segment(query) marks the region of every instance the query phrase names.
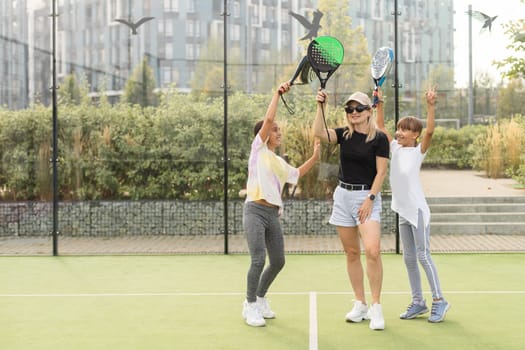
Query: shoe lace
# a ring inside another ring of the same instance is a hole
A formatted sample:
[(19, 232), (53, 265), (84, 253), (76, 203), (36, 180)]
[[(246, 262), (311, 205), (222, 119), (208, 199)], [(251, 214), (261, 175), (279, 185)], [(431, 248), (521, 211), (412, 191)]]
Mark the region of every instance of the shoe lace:
[(415, 305), (414, 303), (410, 303), (407, 307), (406, 311), (407, 309), (407, 311), (411, 311), (412, 307), (413, 309)]
[(437, 314), (439, 311), (440, 307), (442, 303), (443, 302), (434, 302), (433, 304), (432, 302), (431, 314)]

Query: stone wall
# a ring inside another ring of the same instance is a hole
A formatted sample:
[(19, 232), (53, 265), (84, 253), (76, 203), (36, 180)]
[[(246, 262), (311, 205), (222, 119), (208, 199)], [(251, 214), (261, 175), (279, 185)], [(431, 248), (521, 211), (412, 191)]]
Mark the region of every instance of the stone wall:
[[(224, 234), (224, 201), (77, 201), (77, 202), (59, 202), (58, 219), (59, 234), (66, 236), (93, 236), (102, 237), (145, 235), (211, 235)], [(2, 202), (0, 206), (0, 236), (46, 236), (52, 233), (53, 208), (51, 202)], [(282, 220), (283, 231), (287, 234), (335, 234), (335, 229), (327, 223), (331, 212), (331, 201), (305, 200), (286, 200)], [(242, 201), (228, 201), (228, 225), (230, 234), (242, 234)], [(390, 210), (390, 197), (383, 196), (383, 232), (392, 232), (395, 227), (395, 217)]]

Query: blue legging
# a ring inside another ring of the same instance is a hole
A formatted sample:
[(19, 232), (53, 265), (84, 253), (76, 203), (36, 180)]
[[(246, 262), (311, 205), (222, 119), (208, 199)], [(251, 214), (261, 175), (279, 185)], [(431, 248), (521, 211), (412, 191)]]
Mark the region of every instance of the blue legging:
[[(284, 247), (284, 241), (279, 218), (278, 208), (269, 207), (253, 202), (248, 202), (244, 204), (243, 215), (243, 226), (251, 258), (251, 262), (247, 276), (247, 293), (246, 298), (248, 302), (255, 302), (257, 296), (264, 297), (272, 283), (285, 264)], [(264, 269), (267, 251), (269, 262), (268, 266)]]
[(411, 224), (401, 216), (399, 218), (399, 226), (400, 236), (403, 246), (403, 257), (407, 270), (412, 293), (412, 301), (418, 303), (423, 302), (423, 296), (420, 273), (418, 266), (418, 261), (425, 271), (431, 290), (433, 299), (438, 299), (442, 298), (442, 294), (437, 270), (431, 256), (430, 245), (430, 224), (427, 226), (424, 225), (422, 210), (418, 210), (418, 223), (417, 228)]

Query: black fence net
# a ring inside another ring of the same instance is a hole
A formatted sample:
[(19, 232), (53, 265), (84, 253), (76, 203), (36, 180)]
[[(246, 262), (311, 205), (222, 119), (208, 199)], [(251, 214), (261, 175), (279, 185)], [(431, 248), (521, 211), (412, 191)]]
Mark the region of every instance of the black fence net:
[[(522, 88), (523, 10), (501, 12), (489, 30), (480, 31), (482, 23), (468, 20), (481, 4), (468, 6), (456, 1), (360, 1), (334, 2), (318, 0), (266, 1), (241, 0), (179, 1), (24, 0), (2, 1), (0, 39), (0, 255), (23, 254), (224, 253), (247, 252), (242, 225), (242, 210), (254, 124), (264, 117), (277, 85), (290, 80), (315, 36), (333, 36), (345, 47), (341, 63), (326, 84), (325, 120), (329, 129), (348, 125), (344, 105), (349, 95), (359, 90), (373, 97), (374, 83), (371, 74), (371, 59), (379, 48), (389, 47), (394, 55), (388, 74), (382, 80), (385, 128), (394, 134), (397, 121), (404, 116), (416, 116), (427, 128), (428, 104), (424, 93), (434, 88), (437, 95), (434, 120), (436, 127), (424, 165), (438, 169), (475, 169), (492, 178), (512, 177), (518, 183), (525, 184), (525, 117), (525, 93)], [(444, 201), (431, 204), (433, 248), (440, 251), (523, 251), (525, 205), (515, 195), (509, 203), (502, 191), (498, 200), (476, 201)], [(296, 186), (284, 189), (285, 207), (281, 218), (288, 252), (342, 252), (335, 228), (328, 223), (339, 164), (338, 147), (324, 143), (320, 161)], [(314, 142), (311, 130), (316, 111), (315, 95), (321, 83), (307, 64), (294, 85), (284, 97), (288, 110), (280, 99), (276, 118), (282, 137), (277, 153), (297, 168), (311, 156)], [(383, 187), (382, 250), (399, 251), (395, 215), (390, 209), (388, 176)], [(311, 19), (315, 12), (319, 24), (310, 34), (293, 13)]]

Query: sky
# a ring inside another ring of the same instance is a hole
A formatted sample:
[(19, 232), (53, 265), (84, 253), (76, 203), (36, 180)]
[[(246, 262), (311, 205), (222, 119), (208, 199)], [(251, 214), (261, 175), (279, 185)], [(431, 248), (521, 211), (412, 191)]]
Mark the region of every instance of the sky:
[[(472, 19), (473, 75), (474, 80), (480, 73), (487, 73), (493, 78), (495, 83), (499, 83), (500, 79), (500, 74), (492, 63), (495, 60), (500, 60), (513, 54), (506, 47), (509, 43), (509, 38), (504, 34), (504, 30), (502, 24), (525, 17), (525, 4), (517, 0), (454, 0), (454, 7), (455, 11), (454, 20), (455, 31), (454, 44), (455, 78), (457, 87), (467, 87), (469, 76), (468, 65), (469, 61), (468, 42), (468, 15), (465, 13), (468, 9), (468, 5), (471, 4), (473, 9), (484, 13), (491, 16), (498, 16), (494, 22), (491, 33), (487, 31), (480, 33), (482, 23), (474, 18)], [(29, 6), (39, 4), (42, 0), (28, 0)]]
[(487, 73), (494, 78), (494, 83), (499, 83), (501, 73), (491, 64), (495, 60), (500, 60), (514, 54), (505, 47), (510, 43), (510, 38), (505, 35), (502, 24), (517, 20), (525, 17), (525, 4), (517, 0), (454, 0), (455, 18), (454, 17), (455, 33), (454, 42), (455, 50), (454, 58), (455, 64), (455, 78), (457, 87), (465, 87), (468, 85), (469, 73), (468, 69), (469, 65), (468, 38), (468, 15), (464, 12), (468, 11), (468, 5), (471, 4), (473, 11), (480, 11), (492, 17), (497, 15), (498, 16), (493, 23), (492, 32), (485, 31), (480, 33), (482, 26), (481, 22), (473, 18), (472, 22), (473, 80), (481, 73)]

